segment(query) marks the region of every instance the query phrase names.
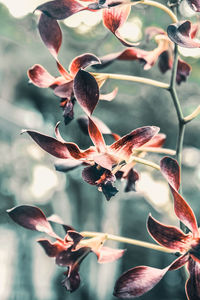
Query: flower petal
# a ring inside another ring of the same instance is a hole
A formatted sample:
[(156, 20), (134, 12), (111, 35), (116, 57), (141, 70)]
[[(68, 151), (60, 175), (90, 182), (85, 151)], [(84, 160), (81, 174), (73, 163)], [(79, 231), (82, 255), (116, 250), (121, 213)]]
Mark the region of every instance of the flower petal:
[(176, 80), (177, 84), (179, 84), (180, 86), (181, 82), (182, 82), (186, 81), (188, 76), (190, 75), (191, 70), (191, 66), (184, 61), (179, 58), (178, 61), (177, 71)]
[(168, 182), (174, 189), (178, 191), (180, 186), (180, 169), (178, 164), (176, 160), (169, 157), (165, 157), (160, 161), (160, 165), (162, 174)]
[(42, 239), (38, 240), (38, 242), (42, 247), (47, 255), (50, 257), (56, 257), (58, 254), (59, 253), (65, 250), (71, 246), (70, 244), (67, 245), (60, 241), (55, 241), (57, 242), (52, 243), (47, 239)]
[(89, 121), (88, 128), (88, 132), (92, 141), (96, 148), (98, 152), (103, 153), (101, 152), (106, 152), (106, 145), (103, 137), (101, 132), (100, 131), (97, 126), (92, 119), (88, 117)]
[(98, 259), (98, 263), (107, 263), (112, 262), (122, 257), (124, 253), (127, 250), (121, 249), (115, 249), (108, 247), (104, 247), (104, 246), (94, 253), (96, 254)]
[(189, 21), (182, 21), (184, 22), (175, 23), (168, 26), (167, 31), (169, 38), (175, 43), (182, 47), (191, 48), (199, 48), (200, 46), (200, 41), (194, 41), (191, 37), (191, 22)]
[(56, 78), (55, 78), (44, 68), (40, 65), (37, 65), (37, 64), (28, 70), (27, 74), (32, 83), (37, 86), (41, 88), (47, 88), (54, 84), (55, 84), (55, 82)]
[(69, 230), (67, 233), (66, 237), (65, 235), (65, 240), (66, 242), (70, 242), (71, 239), (73, 241), (73, 245), (72, 250), (74, 250), (79, 243), (83, 238), (83, 236), (78, 232), (74, 230)]
[(200, 1), (198, 0), (187, 0), (187, 2), (192, 9), (196, 12), (200, 12)]
[(88, 67), (89, 66), (99, 64), (101, 63), (100, 59), (95, 55), (90, 53), (85, 53), (85, 54), (78, 56), (72, 60), (71, 65), (70, 63), (69, 70), (71, 75), (75, 76), (77, 72), (81, 69), (84, 69)]
[(136, 191), (135, 187), (136, 181), (140, 180), (139, 179), (139, 175), (137, 171), (132, 168), (131, 168), (127, 175), (125, 175), (127, 176), (122, 178), (126, 178), (127, 182), (125, 189), (125, 192)]
[(80, 11), (85, 9), (85, 7), (75, 0), (58, 0), (60, 1), (54, 0), (56, 1), (50, 1), (38, 6), (36, 9), (41, 11), (48, 16), (54, 19), (61, 20), (66, 18)]
[(193, 210), (180, 194), (178, 193), (178, 189), (180, 185), (180, 172), (178, 163), (173, 159), (169, 157), (164, 157), (161, 161), (160, 165), (161, 167), (161, 171), (164, 177), (165, 177), (169, 184), (173, 195), (174, 201), (174, 206), (175, 212), (177, 216), (192, 232), (194, 236), (194, 237), (198, 237), (199, 235), (197, 223)]
[(100, 94), (99, 100), (100, 98), (100, 100), (111, 101), (115, 98), (118, 92), (118, 87), (116, 87), (112, 92), (105, 94)]
[(92, 248), (86, 247), (82, 247), (79, 249), (74, 251), (74, 249), (72, 252), (72, 247), (59, 253), (58, 254), (56, 258), (56, 264), (60, 266), (67, 266), (72, 268), (73, 270), (73, 264), (75, 268), (75, 265), (80, 264), (85, 257), (90, 253), (91, 249)]
[(145, 147), (143, 148), (148, 147), (162, 147), (166, 140), (166, 135), (162, 133), (156, 135), (142, 147)]
[(100, 168), (102, 169), (98, 170), (100, 169), (97, 169), (97, 166), (91, 166), (84, 168), (82, 172), (82, 177), (84, 181), (92, 185), (96, 185), (96, 181), (99, 180), (101, 176), (105, 170), (105, 169)]
[(9, 215), (13, 220), (15, 222), (21, 226), (22, 226), (28, 229), (47, 233), (49, 235), (57, 238), (58, 236), (54, 233), (52, 228), (50, 224), (46, 218), (43, 212), (37, 207), (26, 205), (20, 205), (22, 206), (17, 206), (11, 209), (7, 210), (7, 211)]
[(165, 247), (179, 252), (182, 252), (187, 250), (190, 242), (191, 242), (192, 236), (190, 235), (185, 235), (181, 230), (176, 227), (172, 226), (167, 226), (159, 222), (150, 215), (149, 215), (147, 223), (147, 227), (150, 234), (156, 242)]
[(66, 144), (63, 143), (57, 140), (56, 139), (46, 135), (44, 135), (36, 131), (30, 130), (26, 130), (22, 132), (27, 132), (38, 145), (44, 150), (54, 156), (60, 158), (71, 158), (70, 152), (68, 150)]
[(123, 274), (121, 276), (117, 281), (114, 288), (114, 296), (125, 299), (131, 298), (138, 297), (142, 295), (150, 290), (161, 280), (168, 270), (169, 266), (163, 269), (159, 269), (146, 266), (139, 266), (129, 270)]
[(67, 291), (72, 292), (73, 292), (79, 288), (80, 284), (80, 277), (79, 273), (77, 269), (78, 269), (78, 267), (75, 269), (71, 272), (70, 271), (70, 275), (69, 276), (67, 271), (66, 276), (66, 278), (62, 281), (62, 285), (66, 288)]
[(139, 44), (137, 43), (130, 43), (124, 40), (121, 36), (119, 31), (126, 21), (129, 15), (131, 10), (131, 6), (130, 5), (126, 5), (124, 6), (119, 6), (107, 8), (103, 10), (103, 20), (104, 26), (108, 28), (120, 41), (123, 45), (128, 46), (126, 47), (135, 46)]
[(79, 70), (76, 75), (74, 79), (74, 93), (75, 97), (84, 111), (87, 113), (85, 114), (91, 115), (97, 104), (99, 100), (99, 88), (97, 83), (94, 77), (89, 73), (85, 71), (81, 70)]
[(62, 41), (62, 33), (58, 23), (55, 19), (53, 19), (42, 13), (39, 22), (38, 27), (40, 35), (44, 43), (54, 58), (57, 59), (57, 57)]
[(197, 262), (192, 259), (190, 259), (187, 266), (190, 276), (186, 283), (186, 294), (188, 299), (191, 300), (199, 300), (200, 298), (200, 263)]
[(69, 82), (59, 85), (58, 86), (54, 88), (54, 94), (59, 97), (61, 98), (70, 99), (71, 99), (71, 98), (73, 94), (73, 81), (69, 81)]
[[(92, 118), (95, 123), (98, 127), (101, 133), (104, 134), (111, 134), (112, 136), (112, 133), (108, 126), (102, 121), (99, 119), (95, 117)], [(83, 132), (84, 133), (87, 135), (88, 135), (88, 128), (89, 120), (87, 116), (82, 116), (78, 118), (77, 119), (78, 123), (80, 128)]]
[(158, 127), (152, 126), (147, 126), (145, 127), (137, 128), (114, 143), (110, 146), (108, 152), (110, 151), (116, 154), (118, 154), (123, 155), (127, 160), (129, 157), (132, 153), (133, 149), (142, 146), (150, 140), (158, 133), (159, 129)]

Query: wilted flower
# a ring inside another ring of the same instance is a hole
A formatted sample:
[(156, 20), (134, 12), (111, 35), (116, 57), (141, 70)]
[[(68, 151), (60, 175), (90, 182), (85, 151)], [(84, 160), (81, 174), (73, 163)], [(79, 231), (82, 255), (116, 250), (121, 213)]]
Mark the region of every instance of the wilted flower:
[(186, 264), (189, 274), (189, 278), (186, 283), (186, 295), (189, 300), (195, 300), (200, 299), (200, 287), (199, 283), (200, 269), (200, 257), (199, 253), (200, 245), (200, 235), (195, 216), (191, 208), (188, 204), (178, 192), (180, 184), (180, 170), (178, 164), (175, 160), (168, 157), (166, 157), (161, 160), (161, 172), (167, 180), (171, 189), (173, 195), (175, 212), (180, 221), (188, 228), (190, 232), (186, 234), (177, 227), (164, 225), (156, 220), (150, 215), (147, 222), (147, 228), (152, 237), (161, 245), (175, 252), (179, 252), (181, 256), (164, 269), (160, 269), (144, 266), (140, 266), (129, 270), (122, 275), (117, 281), (115, 286), (114, 295), (121, 298), (126, 298), (137, 297), (142, 295), (153, 288), (162, 278), (166, 273), (168, 271), (174, 270), (179, 268)]
[[(98, 127), (92, 119), (88, 117), (89, 121), (88, 130), (90, 137), (94, 145), (85, 150), (82, 150), (74, 143), (65, 142), (61, 137), (57, 125), (55, 131), (57, 139), (42, 134), (36, 131), (26, 130), (26, 131), (40, 147), (52, 155), (58, 158), (65, 159), (64, 166), (60, 165), (62, 171), (68, 169), (68, 162), (70, 169), (82, 164), (90, 165), (83, 170), (83, 179), (88, 183), (97, 185), (100, 190), (104, 192), (108, 201), (117, 191), (112, 184), (115, 180), (115, 173), (113, 173), (113, 168), (117, 165), (123, 162), (128, 163), (133, 153), (134, 149), (138, 148), (144, 145), (157, 135), (159, 129), (158, 127), (150, 126), (142, 127), (134, 130), (121, 138), (118, 137), (118, 140), (107, 147), (101, 132)], [(79, 162), (74, 165), (72, 161)], [(145, 149), (141, 150), (145, 152)]]
[[(88, 254), (92, 252), (96, 254), (99, 263), (105, 263), (114, 261), (121, 257), (124, 253), (124, 250), (105, 247), (103, 245), (106, 240), (106, 235), (102, 234), (93, 238), (85, 239), (80, 233), (76, 231), (70, 226), (63, 224), (62, 220), (55, 215), (51, 217), (47, 218), (39, 208), (33, 206), (23, 205), (12, 208), (8, 212), (9, 216), (18, 224), (28, 229), (43, 232), (56, 239), (53, 243), (47, 239), (41, 239), (37, 241), (43, 248), (49, 257), (54, 257), (56, 264), (63, 267), (67, 267), (67, 271), (63, 274), (66, 276), (62, 283), (68, 291), (73, 292), (79, 287), (80, 283), (79, 268), (82, 261)], [(50, 222), (54, 222), (62, 225), (66, 233), (64, 239), (58, 236), (53, 230)]]

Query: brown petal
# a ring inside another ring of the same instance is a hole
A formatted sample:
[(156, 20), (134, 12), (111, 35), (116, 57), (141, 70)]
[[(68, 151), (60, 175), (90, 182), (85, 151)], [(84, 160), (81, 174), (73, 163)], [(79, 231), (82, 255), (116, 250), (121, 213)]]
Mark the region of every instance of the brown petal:
[(82, 177), (84, 181), (92, 185), (96, 185), (96, 181), (100, 179), (101, 176), (105, 170), (106, 169), (97, 169), (97, 166), (91, 166), (84, 168), (82, 172)]
[(61, 98), (70, 99), (71, 99), (71, 98), (73, 94), (73, 81), (70, 81), (68, 82), (58, 86), (55, 88), (54, 89), (54, 94), (59, 97)]
[(38, 145), (45, 151), (56, 157), (61, 158), (71, 158), (70, 152), (68, 150), (65, 144), (57, 140), (56, 139), (46, 135), (44, 135), (36, 131), (30, 130), (26, 130), (22, 132), (27, 132)]
[(20, 205), (22, 206), (17, 206), (11, 209), (7, 210), (7, 211), (9, 215), (13, 220), (15, 222), (21, 226), (22, 226), (28, 229), (37, 231), (44, 232), (52, 236), (57, 238), (57, 235), (54, 233), (52, 228), (50, 224), (46, 218), (43, 212), (37, 207), (26, 205)]
[(47, 239), (42, 239), (38, 240), (38, 242), (42, 247), (47, 255), (50, 257), (56, 257), (58, 254), (59, 253), (67, 249), (70, 245), (67, 246), (67, 245), (63, 243), (65, 242), (57, 241), (53, 243), (52, 243)]
[(186, 283), (186, 294), (188, 299), (191, 300), (200, 300), (200, 264), (195, 261), (192, 259), (190, 259), (187, 266), (190, 276)]
[(114, 288), (114, 296), (125, 299), (131, 298), (138, 297), (144, 294), (153, 288), (163, 277), (166, 273), (168, 271), (169, 267), (167, 267), (163, 269), (159, 269), (146, 266), (138, 266), (140, 267), (136, 267), (129, 270), (123, 274), (121, 276), (117, 281)]
[(88, 127), (88, 131), (91, 139), (95, 146), (97, 150), (97, 151), (101, 153), (106, 151), (106, 147), (104, 139), (101, 132), (100, 131), (97, 126), (92, 119), (88, 117), (89, 121)]
[(168, 182), (172, 187), (178, 191), (180, 186), (180, 169), (178, 164), (176, 160), (169, 157), (164, 157), (160, 162), (161, 171), (163, 175)]
[(178, 163), (173, 159), (169, 157), (164, 157), (161, 161), (160, 165), (161, 167), (161, 171), (164, 177), (165, 177), (169, 184), (174, 198), (174, 209), (177, 216), (193, 233), (194, 237), (199, 237), (197, 222), (193, 211), (189, 205), (184, 199), (178, 192), (178, 191), (180, 184), (180, 172)]
[(156, 220), (150, 215), (147, 222), (147, 227), (149, 232), (156, 242), (167, 248), (177, 251), (182, 252), (187, 250), (189, 243), (192, 239), (191, 235), (185, 235), (181, 230), (176, 227), (172, 226), (167, 226), (161, 223)]
[(200, 41), (194, 41), (191, 37), (191, 22), (189, 21), (182, 21), (184, 22), (175, 23), (168, 26), (167, 31), (169, 38), (175, 43), (182, 47), (191, 48), (199, 48), (200, 46)]
[(55, 19), (53, 19), (42, 13), (39, 22), (38, 27), (40, 35), (44, 43), (54, 58), (58, 58), (57, 57), (62, 41), (62, 33), (58, 23)]
[(93, 112), (99, 100), (99, 88), (97, 83), (94, 77), (89, 73), (83, 70), (79, 70), (76, 75), (74, 79), (74, 93), (75, 97), (84, 111), (87, 113), (85, 114), (91, 115)]
[(178, 61), (177, 71), (176, 80), (177, 84), (179, 84), (180, 86), (181, 82), (182, 82), (186, 81), (188, 76), (189, 76), (192, 68), (191, 67), (191, 66), (184, 61), (179, 58)]
[(107, 263), (112, 262), (122, 257), (125, 251), (126, 250), (120, 249), (115, 249), (108, 247), (104, 247), (104, 246), (94, 253), (96, 254), (98, 259), (98, 263)]
[(139, 175), (137, 171), (132, 168), (131, 168), (127, 175), (125, 175), (127, 176), (122, 178), (126, 178), (127, 182), (125, 189), (125, 192), (136, 191), (135, 187), (136, 183), (136, 181), (140, 180), (139, 179)]
[(41, 11), (49, 17), (53, 18), (54, 19), (61, 20), (66, 18), (82, 10), (85, 10), (85, 7), (75, 0), (56, 0), (54, 1), (50, 1), (43, 4), (37, 7), (36, 10), (40, 10)]
[(89, 66), (99, 64), (101, 63), (99, 58), (98, 57), (94, 55), (89, 53), (85, 53), (85, 54), (78, 56), (72, 60), (72, 61), (69, 67), (69, 70), (72, 75), (75, 76), (77, 72), (81, 69), (84, 69), (88, 67)]
[(110, 151), (116, 154), (123, 155), (127, 160), (131, 154), (134, 148), (137, 148), (142, 146), (150, 140), (158, 133), (159, 129), (158, 127), (152, 126), (145, 126), (147, 127), (136, 128), (138, 129), (134, 130), (117, 141), (110, 146), (108, 152)]
[[(95, 123), (98, 127), (102, 134), (112, 134), (111, 130), (109, 128), (104, 122), (99, 119), (95, 117), (92, 118)], [(88, 128), (89, 120), (87, 116), (82, 116), (77, 119), (77, 120), (81, 130), (87, 135), (88, 133)]]
[(54, 83), (56, 79), (44, 68), (40, 65), (37, 65), (37, 64), (28, 70), (27, 74), (32, 83), (37, 86), (41, 88), (47, 88), (54, 84), (56, 83)]
[(106, 27), (119, 39), (122, 44), (128, 47), (135, 46), (139, 44), (137, 43), (130, 43), (125, 41), (121, 36), (119, 32), (121, 26), (122, 27), (123, 26), (127, 19), (129, 15), (131, 10), (131, 6), (129, 5), (125, 5), (123, 6), (119, 6), (107, 8), (103, 10), (103, 22), (105, 26)]

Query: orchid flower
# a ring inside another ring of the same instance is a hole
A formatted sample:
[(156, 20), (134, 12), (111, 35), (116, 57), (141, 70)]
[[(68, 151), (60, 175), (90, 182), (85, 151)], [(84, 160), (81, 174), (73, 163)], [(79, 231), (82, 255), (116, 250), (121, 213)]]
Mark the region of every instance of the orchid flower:
[(161, 172), (168, 182), (174, 198), (174, 209), (178, 218), (188, 229), (190, 233), (186, 234), (181, 230), (174, 226), (165, 225), (159, 222), (150, 215), (147, 222), (147, 227), (150, 234), (155, 241), (161, 245), (171, 250), (180, 254), (178, 258), (168, 266), (163, 269), (159, 269), (146, 266), (141, 266), (131, 269), (126, 272), (117, 280), (114, 291), (114, 295), (120, 298), (124, 298), (139, 297), (153, 288), (163, 277), (167, 271), (175, 270), (185, 265), (188, 268), (189, 276), (185, 287), (188, 300), (196, 300), (200, 299), (200, 288), (199, 284), (200, 270), (200, 257), (199, 253), (200, 245), (200, 234), (195, 216), (190, 206), (179, 193), (178, 191), (180, 184), (180, 169), (178, 164), (173, 158), (166, 157), (161, 160)]
[[(67, 1), (63, 0), (57, 1), (53, 1), (47, 2), (37, 7), (36, 10), (38, 10), (56, 22), (56, 20), (62, 20), (72, 15), (81, 11), (85, 11), (85, 10), (94, 12), (100, 10), (98, 9), (103, 9), (103, 22), (104, 26), (110, 30), (123, 45), (130, 47), (137, 45), (139, 43), (130, 43), (124, 40), (120, 33), (120, 29), (126, 21), (130, 13), (131, 9), (130, 1), (120, 0), (122, 1), (116, 0), (105, 0), (95, 1), (81, 0), (83, 1), (69, 0)], [(93, 2), (88, 5), (84, 5), (80, 2)], [(127, 5), (120, 5), (125, 4)]]
[[(162, 29), (157, 27), (148, 27), (145, 32), (148, 41), (154, 38), (155, 42), (157, 43), (157, 47), (150, 51), (144, 50), (140, 48), (127, 48), (119, 52), (111, 53), (100, 58), (101, 64), (93, 65), (94, 68), (99, 69), (107, 66), (116, 60), (133, 61), (137, 60), (144, 64), (144, 70), (148, 70), (153, 67), (158, 60), (158, 66), (161, 72), (164, 73), (168, 70), (172, 69), (173, 63), (173, 45), (174, 45), (168, 37), (166, 32)], [(179, 85), (182, 81), (186, 81), (187, 76), (189, 76), (191, 69), (190, 65), (189, 65), (181, 59), (179, 57), (178, 62), (177, 73), (176, 77), (176, 81)]]
[(108, 200), (117, 193), (117, 189), (112, 184), (116, 179), (115, 174), (112, 172), (114, 167), (122, 162), (128, 163), (134, 150), (139, 148), (144, 145), (156, 136), (160, 128), (153, 126), (148, 126), (135, 129), (112, 144), (107, 146), (101, 132), (98, 127), (92, 119), (88, 117), (89, 120), (88, 125), (88, 131), (91, 139), (94, 145), (85, 150), (82, 150), (74, 143), (64, 141), (59, 132), (58, 125), (55, 127), (56, 139), (32, 130), (25, 130), (41, 148), (57, 158), (66, 159), (66, 168), (68, 167), (71, 169), (79, 165), (84, 164), (89, 165), (83, 171), (82, 175), (84, 180), (89, 183), (98, 186), (99, 190), (103, 192)]
[[(63, 274), (66, 276), (62, 283), (68, 291), (73, 292), (79, 287), (80, 283), (79, 268), (81, 263), (89, 253), (95, 253), (99, 263), (105, 263), (112, 262), (120, 258), (124, 254), (124, 250), (111, 248), (102, 246), (106, 240), (106, 235), (102, 234), (97, 237), (86, 239), (78, 232), (74, 230), (71, 226), (65, 225), (59, 217), (54, 215), (48, 218), (44, 214), (38, 207), (25, 205), (21, 205), (8, 210), (9, 216), (18, 224), (28, 229), (45, 233), (56, 240), (53, 243), (47, 239), (39, 239), (38, 242), (43, 248), (46, 254), (50, 257), (56, 258), (55, 259), (56, 264), (63, 267), (67, 267), (67, 271)], [(62, 225), (66, 233), (64, 238), (59, 237), (54, 231), (50, 223), (52, 222), (57, 223)]]

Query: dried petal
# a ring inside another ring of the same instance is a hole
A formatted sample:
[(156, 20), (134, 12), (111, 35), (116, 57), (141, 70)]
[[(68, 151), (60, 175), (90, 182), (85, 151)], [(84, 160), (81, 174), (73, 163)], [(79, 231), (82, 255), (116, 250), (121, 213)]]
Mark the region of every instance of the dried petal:
[(103, 22), (105, 26), (106, 27), (119, 39), (122, 44), (128, 47), (138, 45), (138, 43), (129, 43), (124, 40), (121, 36), (119, 31), (126, 21), (129, 15), (131, 10), (131, 6), (129, 5), (124, 5), (126, 6), (113, 7), (107, 8), (103, 10)]
[(145, 126), (147, 127), (142, 127), (135, 130), (124, 136), (109, 147), (109, 150), (116, 154), (123, 155), (127, 160), (132, 153), (133, 149), (142, 146), (150, 140), (158, 133), (159, 129), (158, 127), (152, 126)]
[(124, 273), (117, 281), (115, 285), (114, 292), (114, 296), (125, 299), (131, 298), (138, 297), (142, 295), (152, 289), (163, 277), (166, 273), (168, 271), (169, 267), (163, 268), (165, 269), (160, 269), (144, 266), (140, 266), (131, 269)]
[(91, 115), (97, 104), (99, 99), (99, 88), (97, 83), (94, 77), (89, 73), (85, 71), (81, 70), (79, 70), (76, 75), (74, 79), (74, 93), (75, 97), (84, 111), (87, 113), (85, 114)]
[(90, 137), (95, 146), (97, 150), (97, 151), (101, 153), (106, 151), (106, 145), (103, 137), (101, 132), (100, 131), (97, 126), (91, 118), (87, 118), (89, 119), (88, 130)]
[(38, 26), (40, 35), (44, 43), (54, 58), (58, 58), (57, 57), (62, 41), (62, 33), (58, 23), (55, 19), (53, 19), (42, 13), (39, 21), (39, 25)]
[(190, 259), (187, 265), (187, 266), (190, 276), (186, 283), (186, 294), (188, 299), (191, 300), (199, 300), (200, 298), (200, 264), (195, 261), (192, 259)]
[(182, 47), (191, 48), (199, 48), (200, 46), (200, 41), (194, 41), (191, 37), (191, 22), (189, 21), (182, 21), (184, 22), (175, 23), (168, 26), (167, 31), (169, 38), (175, 43)]
[(60, 1), (54, 0), (56, 1), (50, 1), (38, 6), (36, 9), (41, 11), (49, 17), (50, 17), (57, 20), (61, 20), (66, 18), (80, 11), (85, 10), (85, 7), (75, 0), (58, 0)]
[(150, 215), (147, 222), (147, 227), (150, 234), (154, 239), (158, 243), (162, 245), (163, 246), (176, 251), (181, 252), (185, 251), (188, 247), (189, 243), (192, 239), (191, 235), (185, 235), (181, 230), (176, 227), (172, 226), (167, 226), (161, 223), (156, 220)]
[(101, 63), (99, 58), (93, 54), (87, 53), (84, 54), (79, 56), (78, 56), (75, 58), (74, 58), (69, 67), (69, 70), (72, 75), (75, 76), (77, 72), (81, 69), (84, 69), (88, 67), (89, 66), (99, 64)]
[(7, 210), (7, 211), (9, 215), (13, 220), (15, 222), (21, 226), (31, 230), (35, 230), (37, 231), (44, 232), (54, 237), (58, 236), (54, 233), (52, 228), (50, 224), (46, 218), (43, 212), (38, 208), (33, 206), (25, 205), (20, 205), (22, 206), (17, 206), (11, 209)]

